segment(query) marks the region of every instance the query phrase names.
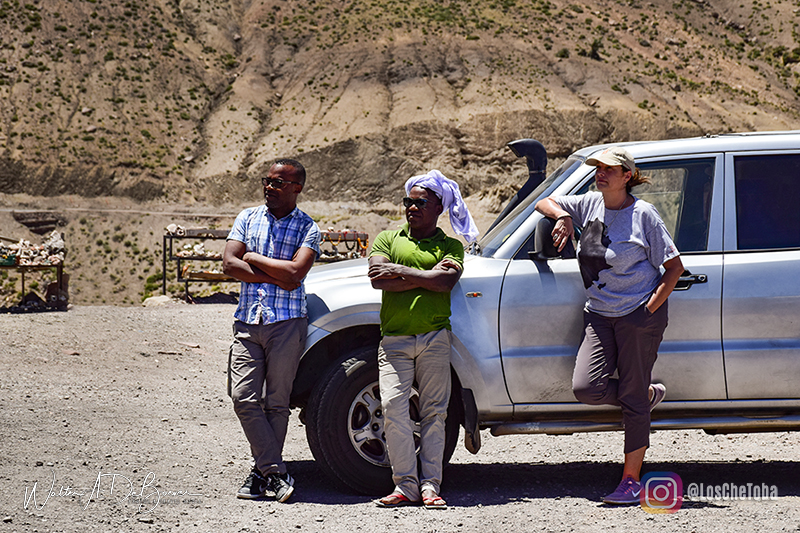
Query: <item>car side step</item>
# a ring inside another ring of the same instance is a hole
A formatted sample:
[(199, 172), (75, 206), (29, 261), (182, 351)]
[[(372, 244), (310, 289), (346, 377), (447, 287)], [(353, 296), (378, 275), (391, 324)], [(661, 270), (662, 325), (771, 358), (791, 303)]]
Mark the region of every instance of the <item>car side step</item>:
[[(772, 417), (747, 417), (741, 416), (719, 417), (705, 417), (670, 419), (659, 419), (651, 421), (651, 430), (701, 429), (711, 433), (777, 431), (800, 429), (800, 415), (788, 415)], [(517, 434), (539, 434), (562, 435), (584, 432), (619, 431), (623, 429), (621, 422), (611, 422), (601, 423), (588, 421), (544, 422), (520, 422), (500, 424), (491, 428), (491, 434), (495, 436)]]

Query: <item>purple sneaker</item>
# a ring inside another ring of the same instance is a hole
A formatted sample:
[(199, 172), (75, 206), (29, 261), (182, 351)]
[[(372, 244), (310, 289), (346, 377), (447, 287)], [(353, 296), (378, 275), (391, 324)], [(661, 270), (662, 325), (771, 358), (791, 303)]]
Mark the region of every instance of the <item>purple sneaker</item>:
[(630, 476), (629, 476), (622, 480), (616, 490), (603, 498), (603, 502), (609, 504), (638, 504), (640, 500), (641, 485)]
[(664, 400), (666, 393), (666, 387), (662, 384), (651, 384), (650, 386), (653, 390), (653, 396), (650, 402), (649, 410), (652, 412), (655, 407)]

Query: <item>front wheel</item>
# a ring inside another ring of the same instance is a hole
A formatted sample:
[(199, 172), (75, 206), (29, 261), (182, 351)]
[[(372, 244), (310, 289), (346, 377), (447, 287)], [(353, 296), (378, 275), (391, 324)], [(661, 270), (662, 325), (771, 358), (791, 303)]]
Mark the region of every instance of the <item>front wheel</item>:
[[(306, 408), (306, 431), (310, 449), (320, 467), (339, 485), (362, 494), (383, 494), (391, 490), (393, 486), (383, 427), (383, 417), (378, 380), (377, 347), (364, 347), (355, 350), (340, 358), (317, 384)], [(446, 424), (444, 464), (451, 457), (457, 443), (460, 414), (458, 403), (452, 399), (458, 395), (452, 394)], [(413, 388), (410, 400), (409, 411), (412, 419), (417, 425), (414, 434), (418, 452), (419, 442), (419, 400), (417, 391)]]

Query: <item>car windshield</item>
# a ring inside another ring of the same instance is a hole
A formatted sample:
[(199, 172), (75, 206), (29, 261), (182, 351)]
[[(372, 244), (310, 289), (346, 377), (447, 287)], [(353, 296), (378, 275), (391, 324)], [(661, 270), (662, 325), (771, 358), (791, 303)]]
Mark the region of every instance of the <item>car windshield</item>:
[(479, 255), (486, 257), (491, 257), (505, 241), (533, 212), (537, 201), (550, 195), (554, 189), (583, 163), (583, 158), (572, 155), (538, 186), (529, 196), (524, 199), (501, 221), (484, 236), (478, 243), (476, 247)]

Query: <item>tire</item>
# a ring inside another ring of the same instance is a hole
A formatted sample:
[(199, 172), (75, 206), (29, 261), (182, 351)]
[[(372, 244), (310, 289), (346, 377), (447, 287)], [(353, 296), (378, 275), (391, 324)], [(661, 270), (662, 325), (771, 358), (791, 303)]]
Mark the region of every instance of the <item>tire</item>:
[[(312, 454), (322, 470), (341, 488), (368, 495), (384, 495), (394, 488), (386, 449), (378, 380), (377, 357), (377, 347), (364, 347), (356, 349), (340, 358), (317, 384), (309, 400), (306, 410), (306, 434)], [(457, 444), (460, 419), (460, 406), (452, 393), (446, 425), (444, 464), (448, 462)], [(409, 406), (412, 419), (419, 420), (418, 396), (414, 388)], [(419, 433), (418, 428), (415, 432), (415, 441), (419, 444)]]

